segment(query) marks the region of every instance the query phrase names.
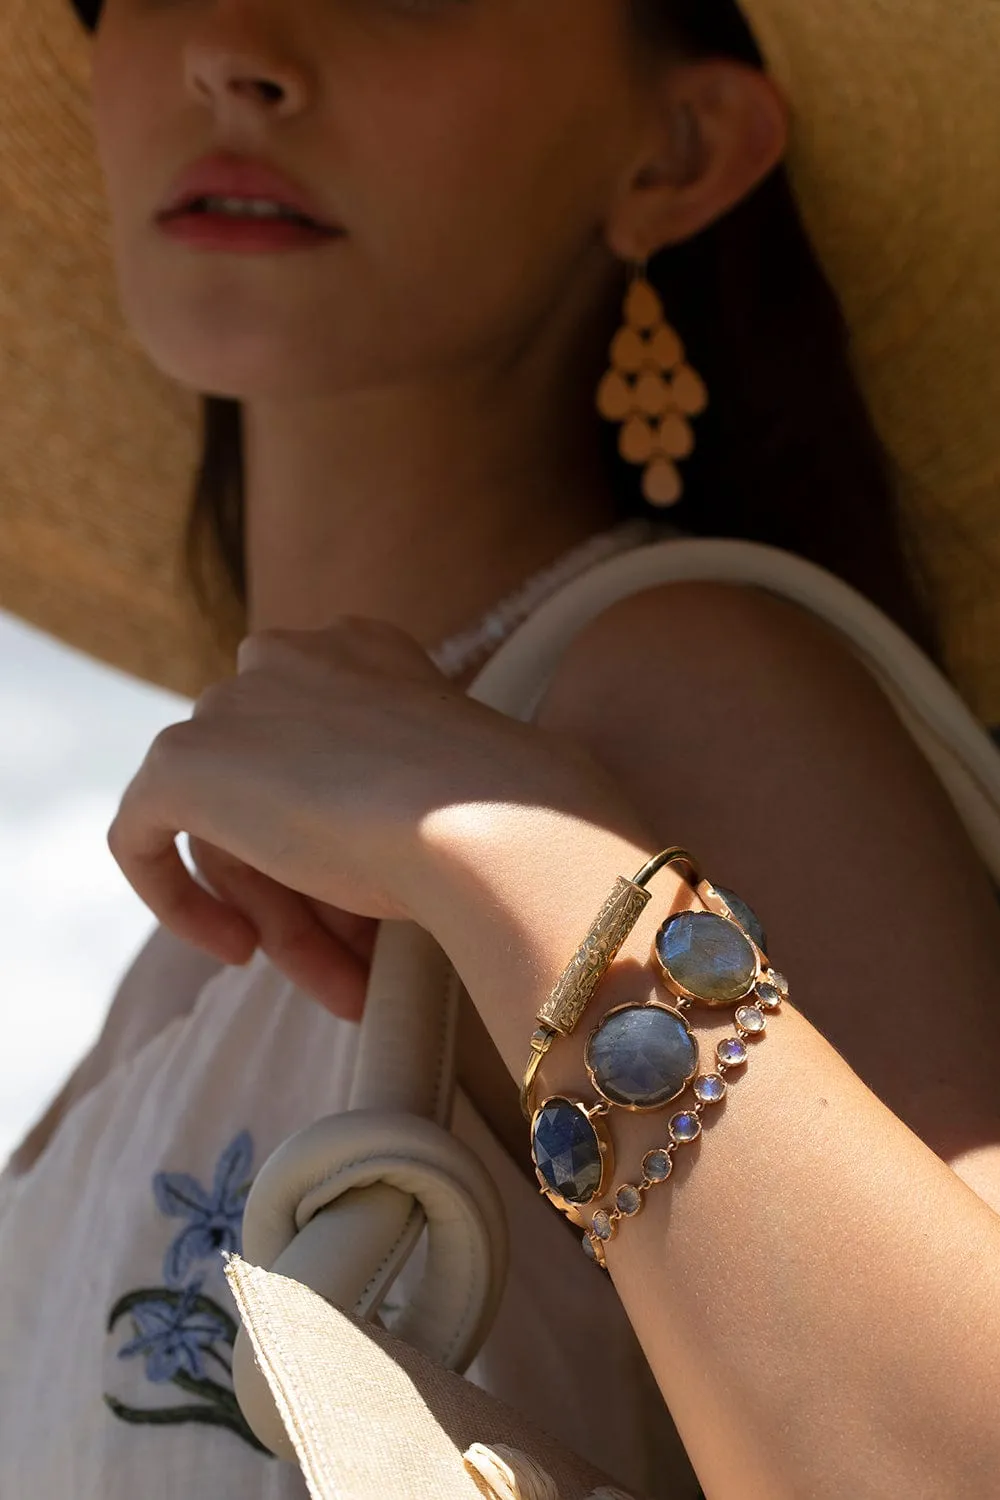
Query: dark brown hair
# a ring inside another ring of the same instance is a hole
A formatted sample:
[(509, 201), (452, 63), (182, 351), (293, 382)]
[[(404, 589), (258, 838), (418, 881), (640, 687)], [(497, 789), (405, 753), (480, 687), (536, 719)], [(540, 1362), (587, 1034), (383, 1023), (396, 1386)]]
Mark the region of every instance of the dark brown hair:
[[(730, 213), (691, 240), (656, 255), (647, 270), (710, 393), (710, 407), (698, 421), (696, 451), (684, 464), (685, 498), (670, 514), (680, 528), (696, 535), (741, 537), (775, 545), (817, 562), (849, 582), (882, 608), (933, 656), (938, 644), (912, 559), (906, 557), (898, 522), (891, 465), (873, 427), (852, 368), (850, 341), (840, 307), (805, 234), (784, 169), (778, 169)], [(203, 454), (187, 528), (186, 551), (189, 574), (205, 613), (213, 615), (212, 579), (220, 577), (245, 605), (244, 490), (240, 404), (211, 397), (204, 400)], [(651, 45), (678, 48), (691, 55), (724, 55), (761, 67), (761, 57), (734, 0), (630, 0), (641, 37)], [(605, 452), (611, 486), (621, 515), (648, 512), (639, 490), (639, 470), (617, 457), (617, 428), (605, 426)]]

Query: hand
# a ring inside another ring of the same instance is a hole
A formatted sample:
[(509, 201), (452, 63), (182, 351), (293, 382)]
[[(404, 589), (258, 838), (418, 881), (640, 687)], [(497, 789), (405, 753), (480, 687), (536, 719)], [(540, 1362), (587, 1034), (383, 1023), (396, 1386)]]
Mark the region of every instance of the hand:
[[(505, 800), (559, 804), (581, 771), (568, 744), (475, 703), (439, 673), (420, 646), (403, 632), (381, 622), (344, 618), (319, 631), (267, 630), (247, 637), (238, 649), (237, 674), (209, 687), (197, 700), (191, 717), (160, 732), (126, 791), (108, 833), (108, 845), (132, 886), (166, 927), (226, 962), (245, 963), (258, 945), (296, 982), (341, 1014), (359, 1015), (375, 918), (420, 918), (435, 877), (429, 827), (448, 806), (494, 808)], [(189, 874), (174, 842), (182, 831), (189, 835), (193, 859), (211, 891)]]

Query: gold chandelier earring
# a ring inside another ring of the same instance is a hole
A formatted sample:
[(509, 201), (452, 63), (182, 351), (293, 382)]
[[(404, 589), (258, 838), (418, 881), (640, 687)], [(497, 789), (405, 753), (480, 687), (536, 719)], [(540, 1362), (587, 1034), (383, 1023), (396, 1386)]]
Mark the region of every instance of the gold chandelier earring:
[(675, 330), (666, 322), (662, 301), (646, 277), (646, 262), (634, 265), (624, 301), (624, 322), (610, 345), (611, 366), (597, 389), (597, 408), (602, 417), (622, 424), (618, 444), (620, 455), (630, 463), (643, 465), (642, 492), (648, 503), (661, 508), (675, 504), (683, 494), (683, 482), (676, 463), (692, 452), (695, 439), (688, 418), (699, 414), (707, 406), (707, 391), (700, 375), (686, 362), (684, 347)]

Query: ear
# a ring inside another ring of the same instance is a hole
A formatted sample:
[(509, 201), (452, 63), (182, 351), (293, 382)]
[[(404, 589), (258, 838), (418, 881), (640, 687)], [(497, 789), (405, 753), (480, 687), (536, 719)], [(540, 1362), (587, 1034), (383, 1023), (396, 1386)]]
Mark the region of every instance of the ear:
[(664, 247), (690, 238), (729, 210), (756, 187), (781, 160), (787, 144), (788, 110), (773, 81), (759, 69), (725, 57), (668, 64), (657, 80), (645, 148), (609, 218), (606, 230), (607, 245), (619, 259), (641, 261)]

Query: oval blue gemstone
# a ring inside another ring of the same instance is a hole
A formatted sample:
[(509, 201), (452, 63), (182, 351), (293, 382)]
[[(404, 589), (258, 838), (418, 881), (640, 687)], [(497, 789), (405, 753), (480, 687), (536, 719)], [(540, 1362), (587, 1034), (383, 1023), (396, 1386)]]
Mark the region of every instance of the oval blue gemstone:
[(614, 1103), (642, 1108), (655, 1108), (677, 1096), (697, 1071), (697, 1044), (689, 1028), (681, 1017), (658, 1006), (636, 1005), (622, 1008), (609, 1014), (588, 1040), (584, 1054), (595, 1085), (605, 1098)]
[(719, 884), (714, 887), (724, 899), (736, 919), (745, 929), (763, 953), (767, 954), (767, 941), (766, 934), (758, 917), (750, 906), (733, 892)]
[(567, 1098), (555, 1097), (545, 1104), (536, 1116), (532, 1133), (532, 1158), (548, 1187), (568, 1202), (581, 1205), (590, 1202), (599, 1190), (603, 1171), (600, 1143), (594, 1126), (585, 1114)]
[(726, 1004), (743, 997), (747, 994), (756, 976), (756, 958), (751, 944), (737, 926), (723, 918), (709, 912), (682, 912), (668, 919), (656, 935), (656, 953), (667, 975), (689, 993), (711, 1003)]

